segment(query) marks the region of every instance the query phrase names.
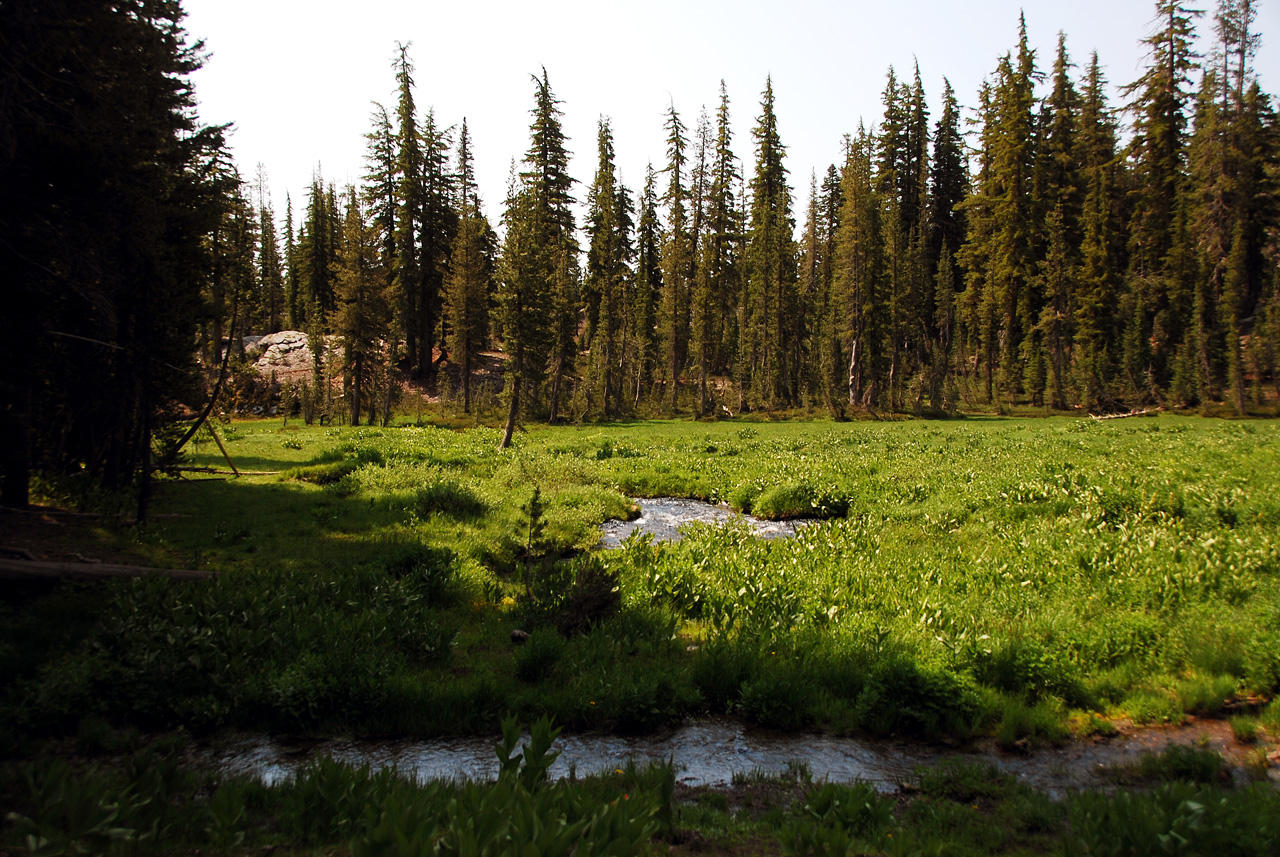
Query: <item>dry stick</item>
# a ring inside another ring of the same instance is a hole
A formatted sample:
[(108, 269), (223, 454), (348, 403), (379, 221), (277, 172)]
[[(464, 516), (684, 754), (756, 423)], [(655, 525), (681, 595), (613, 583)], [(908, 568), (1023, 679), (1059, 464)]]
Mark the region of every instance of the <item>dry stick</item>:
[(1154, 414), (1166, 410), (1161, 406), (1153, 409), (1145, 409), (1140, 411), (1134, 410), (1127, 413), (1103, 415), (1101, 416), (1090, 414), (1094, 420), (1099, 421), (1144, 416)]
[(0, 558), (0, 580), (44, 580), (73, 579), (86, 580), (155, 575), (177, 580), (205, 579), (215, 577), (215, 572), (204, 570), (176, 569), (161, 569), (128, 565), (37, 561)]
[[(192, 425), (174, 447), (168, 453), (161, 465), (172, 463), (183, 448), (206, 422), (224, 386), (225, 381), (228, 375), (229, 361), (233, 349), (229, 344), (227, 350), (224, 355), (215, 387), (204, 409)], [(239, 297), (238, 292), (233, 298), (232, 317), (229, 329), (229, 340), (233, 340), (238, 319), (238, 307)], [(220, 348), (222, 343), (217, 343)]]
[(239, 472), (229, 456), (222, 441), (211, 423), (206, 423), (208, 429), (235, 476), (240, 476)]

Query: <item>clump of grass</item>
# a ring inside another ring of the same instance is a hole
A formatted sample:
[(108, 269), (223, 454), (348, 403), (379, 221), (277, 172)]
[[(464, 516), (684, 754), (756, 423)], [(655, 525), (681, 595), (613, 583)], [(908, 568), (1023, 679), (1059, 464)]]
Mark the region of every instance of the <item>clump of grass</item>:
[(1212, 749), (1175, 744), (1171, 744), (1158, 753), (1145, 753), (1135, 762), (1112, 767), (1106, 770), (1107, 778), (1122, 785), (1138, 785), (1154, 783), (1185, 782), (1203, 784), (1224, 782), (1228, 777), (1225, 761), (1221, 755)]
[(996, 730), (997, 741), (1004, 749), (1013, 749), (1025, 740), (1033, 744), (1050, 743), (1056, 744), (1065, 741), (1069, 734), (1064, 722), (1064, 710), (1061, 702), (1052, 698), (1043, 699), (1030, 703), (1020, 697), (1004, 695), (1001, 717)]
[(1254, 743), (1258, 740), (1259, 726), (1258, 718), (1250, 716), (1241, 715), (1231, 717), (1228, 721), (1235, 739), (1241, 743), (1248, 744)]
[(300, 481), (324, 486), (338, 483), (345, 477), (353, 473), (362, 465), (360, 461), (345, 459), (340, 461), (323, 462), (299, 466), (288, 470), (282, 475), (281, 479)]
[(438, 479), (427, 484), (417, 490), (414, 499), (414, 510), (419, 517), (424, 519), (434, 514), (439, 514), (461, 520), (478, 518), (484, 514), (487, 508), (485, 501), (472, 489), (452, 479)]

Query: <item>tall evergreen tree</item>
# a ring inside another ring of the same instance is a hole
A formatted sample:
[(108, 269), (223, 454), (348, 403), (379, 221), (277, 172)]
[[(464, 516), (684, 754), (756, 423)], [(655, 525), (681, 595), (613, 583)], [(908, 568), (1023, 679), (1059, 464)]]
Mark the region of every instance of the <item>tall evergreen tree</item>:
[(281, 330), (287, 314), (283, 265), (276, 229), (275, 215), (269, 200), (265, 167), (259, 163), (256, 180), (258, 227), (258, 289), (262, 306), (260, 317), (266, 333), (273, 333)]
[(505, 222), (507, 230), (499, 292), (499, 318), (508, 361), (509, 411), (501, 447), (509, 447), (521, 409), (524, 390), (532, 392), (548, 372), (551, 376), (548, 413), (552, 420), (557, 416), (561, 384), (571, 365), (570, 358), (575, 344), (578, 277), (571, 190), (573, 181), (568, 172), (568, 154), (557, 101), (544, 68), (542, 78), (534, 77), (535, 93), (530, 147), (523, 161), (525, 167), (509, 192)]
[(461, 207), (461, 219), (452, 246), (444, 299), (444, 320), (448, 334), (446, 342), (451, 362), (459, 366), (462, 381), (464, 413), (470, 413), (472, 400), (472, 378), (478, 361), (488, 343), (490, 326), (489, 304), (494, 268), (494, 237), (487, 219), (482, 213), (474, 175), (470, 139), (465, 118), (461, 129), (457, 159), (457, 182)]
[(220, 217), (221, 200), (238, 185), (231, 174), (214, 166), (225, 157), (222, 128), (204, 126), (198, 119), (191, 75), (201, 66), (202, 45), (187, 41), (180, 4), (125, 0), (113, 3), (50, 0), (0, 4), (0, 234), (0, 270), (4, 271), (6, 310), (0, 317), (0, 352), (6, 368), (0, 375), (0, 502), (17, 507), (28, 503), (30, 477), (36, 472), (100, 479), (112, 487), (138, 486), (138, 519), (147, 517), (154, 440), (160, 428), (178, 417), (175, 400), (199, 406), (192, 350), (210, 256), (207, 242)]
[(798, 318), (797, 251), (793, 235), (795, 226), (791, 211), (791, 193), (783, 160), (785, 150), (778, 133), (771, 77), (762, 95), (761, 114), (753, 131), (757, 151), (755, 171), (751, 183), (752, 194), (747, 252), (748, 276), (748, 304), (745, 310), (748, 325), (742, 346), (749, 356), (752, 397), (760, 405), (770, 410), (780, 403), (793, 404), (798, 396), (798, 371), (789, 344), (793, 339)]
[(333, 322), (334, 333), (341, 338), (343, 359), (342, 364), (344, 393), (352, 425), (359, 426), (364, 415), (371, 424), (375, 417), (375, 382), (380, 377), (385, 378), (386, 349), (385, 341), (389, 331), (390, 308), (385, 289), (385, 278), (380, 268), (379, 236), (367, 221), (355, 188), (349, 187), (345, 195), (345, 213), (334, 273), (337, 306)]
[[(396, 298), (397, 245), (399, 199), (398, 150), (396, 132), (389, 113), (381, 104), (374, 103), (371, 118), (372, 127), (366, 134), (366, 171), (364, 177), (363, 195), (379, 248), (379, 269), (384, 277), (384, 292), (393, 307), (398, 306)], [(403, 317), (396, 313), (396, 326), (400, 330), (391, 338), (398, 340), (403, 332)]]
[(618, 181), (611, 128), (607, 119), (601, 119), (598, 126), (598, 165), (594, 181), (588, 195), (587, 225), (590, 241), (584, 287), (588, 297), (587, 340), (590, 356), (587, 375), (592, 389), (598, 394), (601, 410), (606, 418), (616, 417), (621, 411), (623, 390), (623, 343), (628, 315), (627, 294), (631, 273), (629, 265), (633, 252), (631, 241), (631, 217), (626, 189)]
[(720, 101), (716, 113), (714, 153), (712, 157), (710, 186), (706, 195), (702, 262), (707, 294), (712, 306), (706, 318), (706, 336), (709, 341), (708, 373), (727, 374), (733, 365), (739, 336), (738, 311), (743, 289), (741, 262), (744, 229), (734, 190), (743, 180), (732, 150), (729, 101), (724, 83), (720, 83)]
[(836, 237), (833, 287), (842, 310), (840, 318), (840, 334), (847, 360), (847, 394), (850, 405), (873, 411), (877, 407), (887, 373), (887, 276), (882, 211), (874, 167), (876, 142), (872, 134), (861, 128), (849, 142), (841, 180), (842, 203)]
[(1150, 52), (1147, 70), (1123, 91), (1133, 97), (1130, 107), (1135, 117), (1129, 155), (1134, 171), (1133, 211), (1129, 232), (1129, 289), (1121, 311), (1125, 319), (1124, 373), (1134, 394), (1148, 394), (1152, 384), (1160, 388), (1168, 379), (1170, 362), (1192, 318), (1192, 296), (1185, 266), (1172, 263), (1186, 255), (1187, 230), (1183, 196), (1185, 183), (1187, 113), (1190, 75), (1195, 66), (1194, 21), (1201, 13), (1182, 0), (1156, 0), (1158, 29), (1144, 40)]
[(397, 86), (397, 101), (395, 121), (395, 142), (397, 150), (395, 172), (398, 180), (395, 242), (396, 246), (392, 275), (396, 291), (396, 310), (400, 329), (404, 332), (410, 368), (419, 377), (430, 370), (430, 351), (424, 361), (423, 328), (427, 326), (424, 299), (426, 284), (425, 262), (421, 254), (426, 202), (425, 160), (414, 95), (413, 66), (408, 54), (409, 44), (398, 44), (394, 67)]
[(646, 390), (652, 387), (659, 365), (657, 329), (660, 305), (664, 291), (661, 245), (661, 229), (658, 210), (657, 176), (651, 164), (647, 166), (644, 188), (640, 200), (640, 211), (636, 240), (635, 288), (633, 294), (631, 317), (632, 340), (635, 349), (633, 402), (638, 403)]
[(1109, 390), (1117, 327), (1116, 309), (1123, 267), (1124, 237), (1123, 213), (1120, 204), (1120, 165), (1117, 157), (1115, 121), (1106, 102), (1106, 85), (1096, 51), (1092, 56), (1082, 95), (1077, 152), (1084, 191), (1081, 215), (1080, 273), (1075, 304), (1075, 359), (1076, 373), (1086, 407), (1095, 408), (1110, 400)]
[(668, 164), (666, 168), (667, 186), (663, 198), (667, 211), (667, 220), (662, 253), (663, 287), (660, 318), (659, 322), (666, 374), (668, 408), (674, 412), (678, 406), (679, 380), (687, 359), (689, 324), (690, 273), (692, 254), (684, 170), (687, 161), (685, 127), (672, 103), (666, 118)]

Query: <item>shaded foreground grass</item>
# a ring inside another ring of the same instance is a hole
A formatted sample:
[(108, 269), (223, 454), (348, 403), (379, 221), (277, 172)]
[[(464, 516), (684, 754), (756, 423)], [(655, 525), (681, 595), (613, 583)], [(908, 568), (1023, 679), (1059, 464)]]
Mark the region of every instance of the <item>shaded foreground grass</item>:
[[(972, 420), (937, 423), (660, 423), (533, 430), (499, 453), (496, 430), (279, 428), (274, 422), (239, 423), (226, 435), (236, 462), (278, 475), (166, 484), (157, 493), (161, 519), (133, 537), (136, 550), (169, 566), (215, 568), (224, 573), (211, 583), (128, 582), (66, 590), (6, 609), (1, 650), (5, 745), (19, 750), (31, 737), (74, 733), (90, 717), (116, 728), (261, 728), (329, 734), (420, 735), (486, 731), (506, 711), (530, 719), (548, 713), (571, 729), (649, 730), (692, 714), (729, 711), (770, 727), (962, 737), (989, 733), (1008, 746), (1112, 729), (1115, 719), (1151, 723), (1264, 705), (1280, 686), (1280, 434), (1277, 425), (1165, 417), (1102, 424), (1077, 420)], [(691, 527), (680, 544), (655, 546), (635, 537), (610, 554), (592, 553), (601, 520), (633, 514), (632, 496), (681, 496), (723, 501), (764, 516), (820, 518), (794, 539), (765, 542), (738, 528)], [(74, 628), (54, 638), (23, 635), (38, 615), (78, 616)], [(536, 486), (546, 507), (530, 527), (529, 499)], [(221, 455), (210, 446), (196, 451), (194, 463), (215, 465)], [(1255, 731), (1273, 737), (1275, 718), (1267, 708)], [(515, 627), (532, 634), (523, 648), (510, 643)]]
[(672, 763), (617, 768), (555, 783), (546, 780), (556, 733), (545, 720), (535, 724), (522, 747), (515, 721), (507, 721), (496, 748), (501, 769), (494, 783), (413, 782), (388, 769), (377, 771), (319, 758), (277, 786), (182, 765), (177, 761), (181, 738), (168, 737), (103, 765), (71, 764), (60, 758), (25, 764), (0, 764), (0, 799), (11, 808), (0, 844), (45, 854), (275, 853), (377, 855), (610, 855), (614, 857), (662, 853), (833, 855), (859, 854), (1082, 855), (1212, 854), (1218, 857), (1269, 854), (1280, 848), (1280, 791), (1266, 784), (1233, 787), (1221, 779), (1222, 759), (1206, 751), (1183, 751), (1176, 757), (1153, 756), (1141, 762), (1142, 788), (1075, 793), (1056, 800), (1026, 787), (992, 765), (955, 760), (922, 769), (895, 795), (880, 794), (870, 784), (817, 782), (801, 767), (779, 775), (752, 775), (721, 789), (678, 787)]

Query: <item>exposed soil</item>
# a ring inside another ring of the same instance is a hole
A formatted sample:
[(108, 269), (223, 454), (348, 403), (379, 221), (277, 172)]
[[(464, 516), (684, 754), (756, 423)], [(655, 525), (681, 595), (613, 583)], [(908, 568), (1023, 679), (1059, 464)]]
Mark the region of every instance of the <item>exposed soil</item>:
[(48, 507), (35, 506), (27, 510), (0, 509), (0, 553), (8, 557), (56, 562), (75, 562), (148, 565), (147, 556), (130, 540), (133, 524), (116, 516), (79, 513)]

